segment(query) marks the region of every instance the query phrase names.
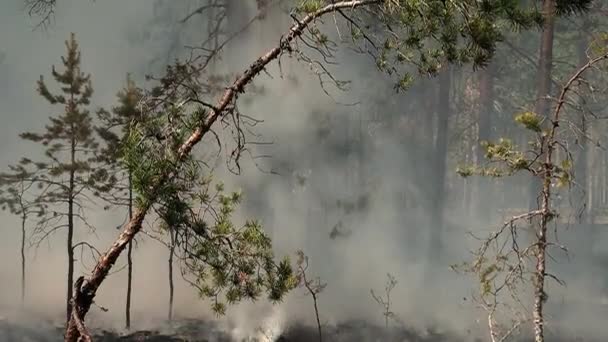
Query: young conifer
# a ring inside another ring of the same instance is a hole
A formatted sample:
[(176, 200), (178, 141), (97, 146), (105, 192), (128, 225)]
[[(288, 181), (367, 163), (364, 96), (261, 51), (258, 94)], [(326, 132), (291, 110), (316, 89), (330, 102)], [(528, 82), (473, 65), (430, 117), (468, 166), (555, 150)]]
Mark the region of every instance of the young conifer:
[(72, 285), (74, 281), (75, 248), (84, 248), (91, 245), (85, 242), (74, 243), (76, 226), (92, 228), (87, 221), (85, 213), (85, 204), (93, 201), (89, 195), (94, 195), (110, 187), (107, 170), (98, 167), (99, 144), (95, 138), (93, 121), (88, 108), (93, 91), (90, 75), (82, 73), (80, 68), (81, 58), (79, 47), (74, 34), (71, 34), (70, 39), (66, 41), (67, 54), (62, 59), (63, 72), (52, 66), (52, 77), (59, 87), (57, 94), (52, 92), (42, 76), (37, 83), (37, 90), (52, 106), (61, 107), (61, 113), (50, 117), (50, 121), (41, 132), (26, 132), (19, 135), (23, 139), (40, 144), (43, 149), (44, 159), (34, 163), (39, 174), (35, 179), (40, 185), (39, 201), (45, 203), (49, 208), (49, 215), (40, 221), (36, 231), (42, 241), (58, 230), (67, 229), (66, 248), (68, 258), (67, 283), (67, 320), (71, 314)]

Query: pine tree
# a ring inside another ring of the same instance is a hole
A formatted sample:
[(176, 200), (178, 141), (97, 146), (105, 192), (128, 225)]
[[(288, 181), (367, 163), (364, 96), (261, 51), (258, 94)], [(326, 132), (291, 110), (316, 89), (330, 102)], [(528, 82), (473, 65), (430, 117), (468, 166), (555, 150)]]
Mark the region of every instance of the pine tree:
[[(133, 209), (133, 195), (132, 172), (120, 162), (120, 153), (121, 147), (132, 126), (144, 117), (138, 105), (142, 97), (142, 92), (136, 85), (129, 75), (127, 75), (126, 85), (117, 95), (119, 104), (109, 112), (102, 110), (98, 111), (98, 116), (104, 125), (96, 130), (106, 144), (101, 155), (101, 160), (112, 172), (114, 179), (123, 181), (115, 184), (104, 196), (111, 205), (127, 206), (128, 220), (132, 219)], [(127, 290), (125, 308), (125, 329), (131, 329), (131, 309), (133, 266), (132, 254), (133, 250), (133, 240), (128, 243), (127, 260)]]
[(81, 72), (80, 65), (81, 56), (75, 35), (71, 34), (70, 39), (66, 41), (67, 55), (61, 59), (65, 71), (58, 71), (53, 65), (52, 70), (53, 79), (60, 87), (60, 92), (56, 94), (52, 93), (42, 75), (37, 83), (37, 90), (50, 104), (63, 107), (63, 113), (50, 117), (50, 122), (41, 133), (26, 132), (19, 135), (22, 139), (41, 144), (44, 151), (45, 160), (34, 163), (39, 174), (35, 180), (45, 190), (39, 193), (38, 201), (43, 202), (50, 207), (52, 214), (40, 223), (39, 229), (43, 239), (60, 229), (67, 228), (66, 250), (68, 258), (66, 315), (69, 321), (71, 313), (72, 286), (74, 282), (75, 249), (79, 247), (84, 248), (89, 245), (83, 242), (74, 244), (74, 235), (77, 224), (92, 228), (86, 219), (84, 203), (91, 200), (89, 194), (96, 194), (109, 185), (104, 183), (108, 180), (107, 172), (96, 164), (99, 145), (95, 138), (92, 118), (87, 108), (93, 91), (90, 76)]

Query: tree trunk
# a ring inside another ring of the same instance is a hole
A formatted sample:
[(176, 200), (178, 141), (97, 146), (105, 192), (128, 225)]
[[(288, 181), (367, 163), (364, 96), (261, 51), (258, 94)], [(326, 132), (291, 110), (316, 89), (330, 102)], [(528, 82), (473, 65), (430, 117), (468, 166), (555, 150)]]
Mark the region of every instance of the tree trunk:
[(442, 245), (441, 241), (444, 223), (445, 187), (445, 176), (447, 156), (448, 132), (448, 126), (450, 114), (450, 96), (452, 77), (452, 69), (448, 66), (438, 75), (439, 83), (438, 100), (436, 110), (436, 135), (433, 171), (433, 177), (430, 181), (432, 182), (431, 222), (430, 228), (431, 232), (430, 250), (431, 260), (438, 258), (442, 253)]
[[(546, 160), (543, 168), (544, 173), (540, 185), (536, 177), (530, 188), (531, 195), (530, 202), (530, 209), (540, 208), (541, 212), (540, 222), (536, 231), (536, 270), (534, 276), (534, 305), (533, 310), (534, 342), (544, 342), (544, 304), (547, 297), (545, 291), (546, 265), (547, 226), (551, 216), (550, 200), (551, 192), (551, 179), (554, 132), (555, 126), (550, 136), (542, 143), (546, 144), (542, 150), (546, 155), (539, 158)], [(536, 114), (544, 117), (548, 116), (551, 102), (548, 98), (551, 91), (551, 73), (552, 69), (555, 14), (555, 0), (544, 0), (542, 8), (544, 20), (539, 57), (537, 80), (537, 97), (535, 107)], [(538, 197), (540, 193), (540, 204)]]
[[(580, 202), (583, 206), (580, 212), (580, 223), (588, 223), (588, 219), (591, 209), (587, 200), (586, 196), (588, 192), (588, 155), (587, 157), (589, 143), (587, 138), (588, 130), (585, 113), (581, 111), (580, 116), (580, 127), (581, 131), (579, 143), (580, 148), (577, 161), (575, 165), (574, 175), (579, 188), (579, 194)], [(589, 43), (587, 30), (590, 25), (588, 17), (584, 16), (583, 20), (578, 47), (578, 65), (581, 67), (588, 62), (587, 50)]]
[[(127, 291), (125, 313), (125, 326), (128, 331), (131, 326), (131, 307), (132, 285), (133, 264), (132, 259), (132, 245), (133, 241), (129, 241), (128, 246), (127, 260), (128, 268)], [(133, 215), (133, 209), (132, 176), (131, 172), (129, 172), (128, 177), (129, 196), (128, 203), (128, 215), (130, 221)]]
[(174, 290), (173, 267), (173, 261), (175, 246), (175, 241), (176, 239), (174, 229), (170, 229), (169, 236), (170, 234), (170, 243), (168, 264), (169, 268), (169, 273), (168, 277), (169, 281), (169, 304), (168, 321), (172, 323), (173, 317), (173, 312)]
[(76, 143), (74, 137), (71, 138), (71, 148), (70, 152), (71, 156), (71, 164), (72, 168), (69, 175), (68, 202), (68, 230), (67, 243), (68, 263), (67, 286), (67, 293), (66, 314), (67, 322), (69, 322), (71, 317), (72, 305), (71, 301), (73, 292), (74, 274), (74, 250), (73, 246), (74, 226), (74, 215), (73, 210), (74, 198), (75, 176), (74, 166), (75, 164)]
[[(537, 76), (537, 96), (534, 110), (536, 114), (547, 118), (551, 103), (549, 98), (551, 91), (551, 78), (553, 58), (553, 48), (555, 16), (555, 0), (543, 0), (542, 11), (544, 23), (541, 35)], [(530, 200), (529, 209), (534, 210), (540, 207), (538, 195), (541, 191), (542, 185), (535, 176), (531, 182), (530, 191)]]
[[(543, 185), (541, 195), (541, 220), (539, 228), (537, 232), (536, 251), (535, 255), (536, 259), (536, 271), (534, 275), (534, 296), (533, 319), (535, 342), (544, 342), (544, 304), (547, 298), (545, 290), (546, 266), (547, 228), (551, 215), (550, 201), (551, 191), (551, 168), (544, 167), (545, 176), (543, 178)], [(552, 151), (551, 142), (549, 142), (546, 160), (548, 165), (552, 165), (551, 155)]]
[(26, 278), (26, 269), (25, 250), (26, 228), (27, 215), (24, 209), (22, 207), (21, 228), (21, 244), (20, 248), (21, 256), (21, 307), (23, 308), (25, 304)]

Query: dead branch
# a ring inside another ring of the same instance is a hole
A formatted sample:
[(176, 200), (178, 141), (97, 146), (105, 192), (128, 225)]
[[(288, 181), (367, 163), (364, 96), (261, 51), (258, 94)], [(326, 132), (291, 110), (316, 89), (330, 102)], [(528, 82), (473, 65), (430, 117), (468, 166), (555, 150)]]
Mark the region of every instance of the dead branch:
[(312, 296), (313, 300), (314, 307), (319, 337), (319, 342), (323, 341), (322, 329), (318, 307), (318, 294), (321, 293), (327, 284), (321, 282), (320, 277), (312, 280), (307, 279), (307, 275), (306, 273), (309, 265), (308, 262), (308, 256), (304, 255), (303, 251), (298, 251), (298, 271), (300, 279), (300, 286), (303, 286), (308, 292)]
[(393, 275), (389, 273), (387, 276), (387, 280), (384, 291), (385, 293), (386, 299), (381, 296), (375, 294), (372, 288), (370, 291), (372, 297), (377, 303), (383, 307), (383, 315), (385, 319), (385, 328), (388, 328), (389, 323), (389, 319), (397, 320), (395, 313), (391, 309), (391, 292), (396, 287), (397, 281)]
[(40, 18), (39, 22), (36, 24), (35, 29), (46, 28), (50, 23), (54, 17), (56, 4), (56, 0), (26, 0), (25, 4), (27, 8), (28, 15), (31, 17), (36, 16)]

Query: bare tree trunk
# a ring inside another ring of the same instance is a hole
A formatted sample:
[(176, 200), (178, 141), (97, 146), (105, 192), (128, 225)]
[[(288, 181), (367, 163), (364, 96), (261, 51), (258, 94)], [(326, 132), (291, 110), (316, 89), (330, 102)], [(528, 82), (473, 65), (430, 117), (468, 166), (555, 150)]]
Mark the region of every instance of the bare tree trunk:
[[(132, 260), (132, 247), (133, 241), (129, 241), (128, 246), (127, 260), (128, 266), (127, 291), (126, 299), (125, 316), (125, 326), (128, 331), (131, 326), (131, 308), (132, 286), (133, 263)], [(130, 221), (133, 215), (133, 209), (132, 176), (131, 172), (129, 172), (128, 179), (129, 194), (128, 205), (128, 215)]]
[(168, 321), (172, 323), (173, 317), (173, 312), (174, 290), (173, 264), (176, 236), (174, 235), (176, 234), (172, 228), (169, 233), (170, 233), (170, 241), (168, 265), (169, 267), (168, 277), (169, 281), (169, 304)]
[[(549, 98), (551, 91), (551, 78), (553, 58), (553, 47), (555, 19), (555, 0), (543, 0), (542, 8), (544, 23), (541, 35), (537, 76), (537, 96), (534, 110), (536, 114), (542, 117), (548, 116), (551, 103)], [(530, 189), (530, 202), (529, 206), (530, 210), (535, 210), (539, 208), (538, 195), (541, 191), (542, 186), (535, 177), (532, 179)]]
[[(584, 223), (588, 223), (589, 214), (591, 209), (587, 200), (588, 180), (588, 147), (589, 143), (587, 138), (588, 130), (585, 113), (583, 111), (580, 115), (580, 127), (581, 131), (579, 144), (580, 144), (578, 159), (575, 165), (575, 178), (579, 188), (579, 198), (583, 206), (580, 212), (580, 222)], [(581, 67), (588, 62), (587, 50), (589, 43), (588, 34), (587, 30), (590, 25), (588, 17), (584, 16), (578, 47), (578, 60), (579, 67)]]
[[(74, 224), (73, 218), (74, 218), (73, 208), (74, 200), (75, 172), (73, 168), (71, 169), (69, 178), (68, 201), (68, 230), (67, 243), (68, 263), (67, 286), (66, 322), (70, 321), (72, 309), (72, 299), (74, 278), (73, 280), (74, 272), (74, 250), (73, 246)], [(74, 137), (72, 137), (71, 144), (71, 165), (74, 166), (75, 164), (76, 142)]]
[(319, 338), (319, 342), (321, 342), (323, 341), (322, 332), (322, 327), (321, 325), (319, 313), (317, 301), (317, 294), (313, 292), (314, 293), (311, 293), (313, 298), (314, 306), (315, 313), (318, 330)]
[(21, 244), (20, 248), (21, 256), (21, 307), (23, 308), (25, 304), (26, 280), (26, 269), (25, 250), (26, 228), (27, 214), (22, 208), (21, 227)]
[[(546, 173), (543, 180), (543, 187), (541, 195), (541, 219), (540, 226), (537, 232), (536, 253), (536, 271), (534, 275), (534, 299), (533, 318), (535, 342), (544, 342), (544, 304), (547, 298), (545, 290), (546, 266), (547, 232), (548, 223), (552, 215), (550, 206), (551, 186), (551, 168), (544, 168)], [(552, 141), (547, 144), (548, 150), (546, 158), (547, 165), (551, 165), (552, 161)]]
[(433, 183), (431, 210), (431, 224), (429, 228), (431, 232), (430, 251), (431, 259), (435, 259), (442, 254), (442, 250), (441, 241), (444, 223), (445, 187), (445, 176), (447, 156), (448, 132), (448, 128), (449, 118), (451, 114), (450, 103), (450, 96), (452, 77), (452, 68), (448, 66), (446, 69), (442, 70), (438, 78), (439, 82), (438, 101), (436, 109), (436, 134), (433, 179), (429, 180)]

